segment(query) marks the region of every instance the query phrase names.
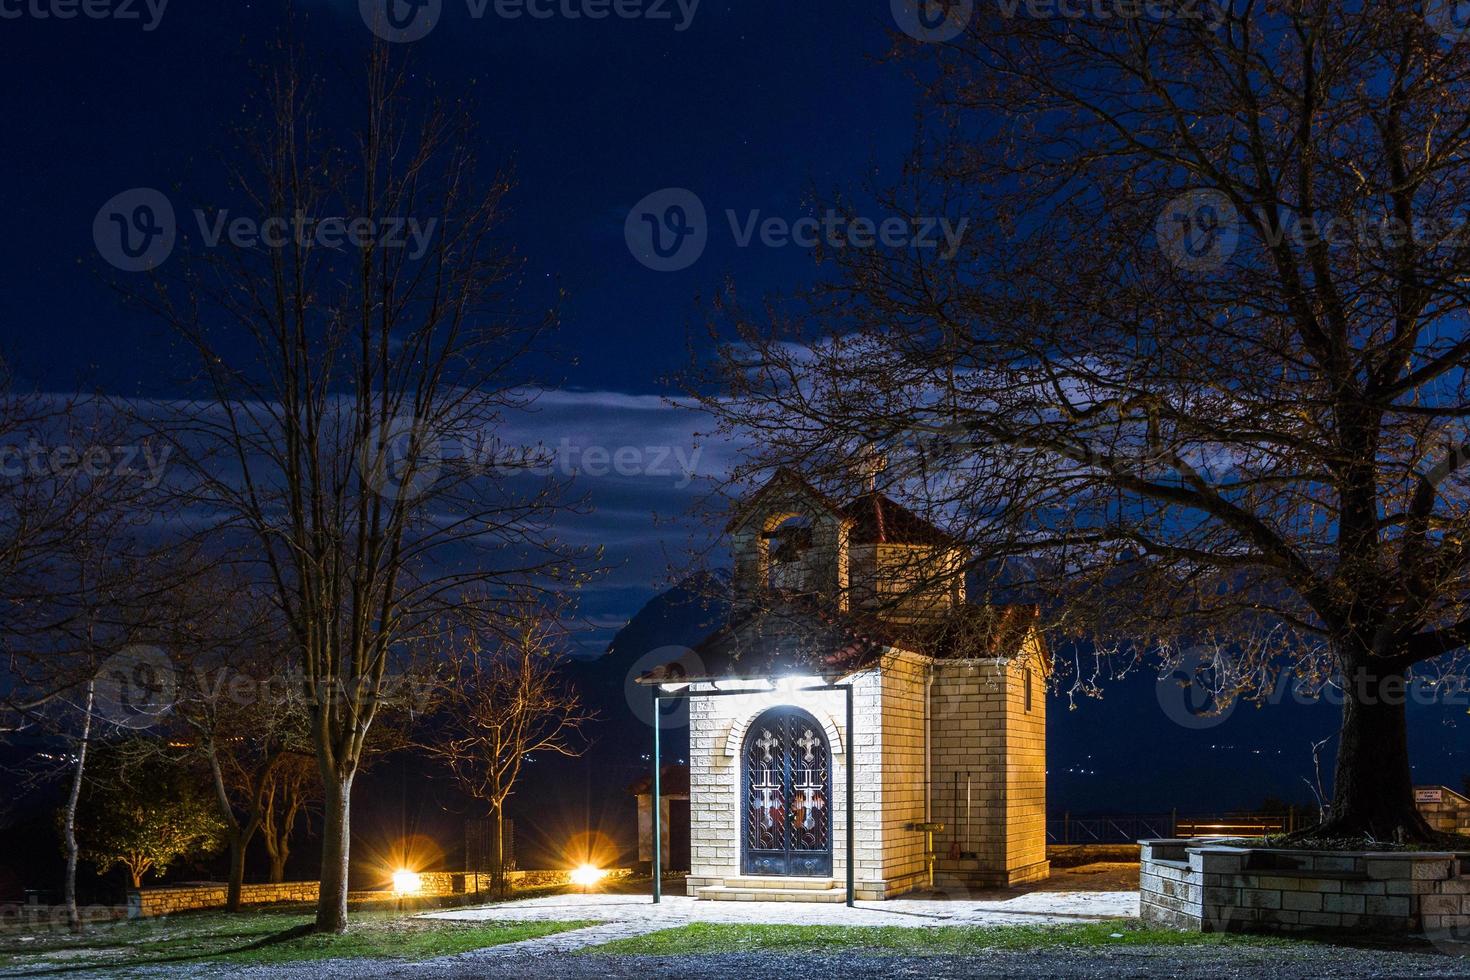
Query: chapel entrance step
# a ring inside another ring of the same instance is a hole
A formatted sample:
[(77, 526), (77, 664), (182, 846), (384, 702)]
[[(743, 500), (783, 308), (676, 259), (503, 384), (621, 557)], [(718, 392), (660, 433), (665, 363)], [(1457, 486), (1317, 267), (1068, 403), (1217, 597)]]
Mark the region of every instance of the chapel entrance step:
[(837, 887), (835, 879), (816, 877), (756, 876), (736, 876), (724, 878), (724, 886), (740, 890), (765, 889), (778, 889), (782, 890), (797, 889), (825, 890)]
[(832, 903), (843, 903), (846, 899), (845, 889), (835, 887), (824, 889), (795, 887), (791, 888), (761, 887), (732, 887), (728, 885), (722, 886), (710, 886), (698, 889), (696, 893), (696, 899), (710, 901)]

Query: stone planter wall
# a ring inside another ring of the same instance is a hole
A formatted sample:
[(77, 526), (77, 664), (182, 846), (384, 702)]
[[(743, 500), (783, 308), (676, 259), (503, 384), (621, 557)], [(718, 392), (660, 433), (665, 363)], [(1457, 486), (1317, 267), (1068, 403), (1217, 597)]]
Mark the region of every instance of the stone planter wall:
[(1336, 930), (1402, 935), (1456, 931), (1470, 927), (1470, 879), (1465, 873), (1470, 854), (1434, 852), (1335, 852), (1245, 849), (1181, 840), (1141, 841), (1141, 915), (1146, 923), (1207, 932), (1277, 932)]

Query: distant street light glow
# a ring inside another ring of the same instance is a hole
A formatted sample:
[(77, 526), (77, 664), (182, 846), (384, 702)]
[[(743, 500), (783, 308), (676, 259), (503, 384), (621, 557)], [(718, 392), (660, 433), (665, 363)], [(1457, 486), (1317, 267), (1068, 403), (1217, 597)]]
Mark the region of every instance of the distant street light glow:
[(571, 883), (585, 889), (597, 884), (606, 876), (606, 872), (591, 865), (585, 864), (573, 870), (570, 877)]
[(406, 869), (400, 869), (392, 873), (393, 892), (399, 896), (419, 893), (422, 886), (420, 875)]

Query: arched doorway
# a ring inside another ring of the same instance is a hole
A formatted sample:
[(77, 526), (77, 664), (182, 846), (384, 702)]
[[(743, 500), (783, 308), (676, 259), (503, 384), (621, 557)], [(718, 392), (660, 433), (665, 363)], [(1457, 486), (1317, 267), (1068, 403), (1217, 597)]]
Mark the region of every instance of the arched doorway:
[(832, 873), (831, 800), (831, 751), (821, 725), (808, 713), (796, 707), (780, 707), (764, 712), (748, 728), (742, 753), (742, 873), (754, 875), (826, 876)]

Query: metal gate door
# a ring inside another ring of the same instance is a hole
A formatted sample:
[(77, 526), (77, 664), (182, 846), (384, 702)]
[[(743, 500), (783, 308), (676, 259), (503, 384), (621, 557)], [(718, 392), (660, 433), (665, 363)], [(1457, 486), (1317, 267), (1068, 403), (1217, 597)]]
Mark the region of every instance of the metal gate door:
[(832, 873), (831, 810), (831, 759), (829, 746), (821, 725), (807, 712), (789, 706), (766, 711), (748, 728), (742, 757), (743, 817), (742, 872), (749, 875), (826, 876)]

